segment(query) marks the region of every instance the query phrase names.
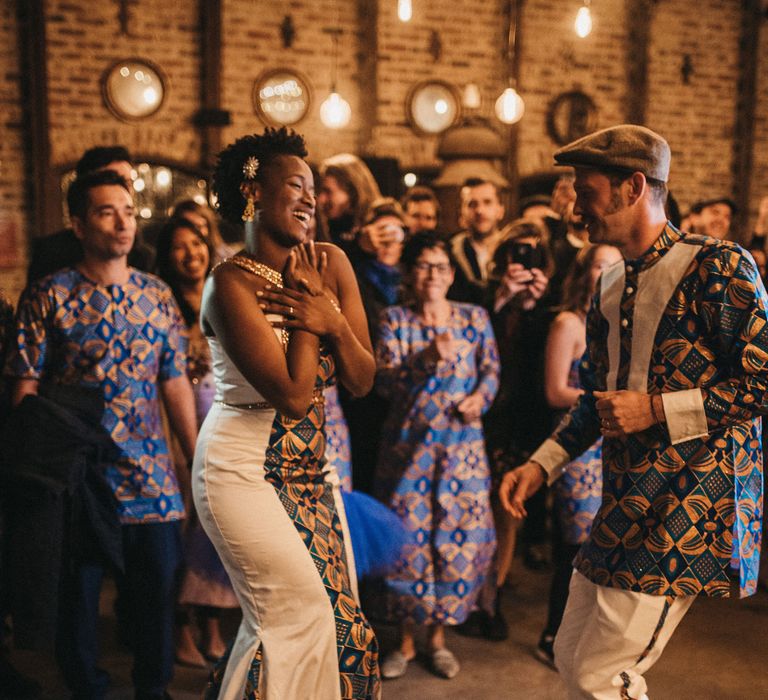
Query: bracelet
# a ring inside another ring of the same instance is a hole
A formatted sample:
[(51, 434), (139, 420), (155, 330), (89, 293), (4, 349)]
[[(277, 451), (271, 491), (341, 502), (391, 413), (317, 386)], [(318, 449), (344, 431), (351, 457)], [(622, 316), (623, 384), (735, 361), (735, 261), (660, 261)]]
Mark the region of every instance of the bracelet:
[(655, 395), (650, 395), (650, 403), (652, 416), (655, 421), (657, 425), (661, 426), (662, 422), (659, 418), (656, 412), (656, 407), (655, 409), (654, 401)]

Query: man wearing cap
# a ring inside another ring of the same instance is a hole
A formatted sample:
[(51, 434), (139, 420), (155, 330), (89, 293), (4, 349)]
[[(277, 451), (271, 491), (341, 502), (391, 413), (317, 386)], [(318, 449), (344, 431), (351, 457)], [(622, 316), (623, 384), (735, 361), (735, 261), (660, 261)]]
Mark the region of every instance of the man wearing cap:
[(736, 211), (736, 206), (732, 199), (725, 197), (717, 197), (697, 202), (691, 207), (690, 218), (692, 232), (723, 240), (727, 239), (730, 232), (732, 218)]
[(568, 604), (555, 644), (555, 660), (572, 698), (645, 698), (644, 673), (658, 658), (695, 596), (728, 597), (734, 568), (741, 596), (755, 593), (760, 547), (762, 499), (761, 414), (768, 398), (768, 299), (751, 257), (735, 243), (677, 231), (663, 214), (671, 151), (664, 138), (641, 126), (623, 125), (596, 132), (570, 144), (554, 154), (557, 164), (575, 166), (576, 213), (582, 215), (592, 242), (619, 246), (625, 260), (603, 272), (587, 321), (587, 348), (579, 370), (584, 393), (548, 440), (523, 465), (505, 475), (499, 496), (509, 512), (518, 518), (525, 514), (524, 500), (544, 482), (556, 480), (563, 466), (603, 435), (604, 482), (602, 503), (589, 538), (575, 559)]

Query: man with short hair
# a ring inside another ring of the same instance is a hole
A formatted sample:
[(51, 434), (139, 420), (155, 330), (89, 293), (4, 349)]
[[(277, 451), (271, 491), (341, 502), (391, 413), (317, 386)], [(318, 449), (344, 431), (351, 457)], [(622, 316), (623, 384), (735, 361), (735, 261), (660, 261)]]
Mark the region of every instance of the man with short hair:
[(404, 222), (411, 235), (423, 231), (432, 231), (437, 228), (439, 213), (439, 203), (435, 194), (430, 188), (423, 186), (414, 186), (407, 191), (400, 201), (405, 215)]
[[(63, 268), (27, 288), (18, 306), (16, 336), (6, 370), (15, 380), (12, 391), (14, 405), (50, 386), (78, 387), (100, 390), (105, 404), (101, 423), (119, 450), (119, 458), (106, 464), (105, 478), (117, 498), (125, 566), (124, 578), (134, 654), (133, 678), (137, 700), (162, 699), (173, 672), (173, 626), (175, 578), (181, 556), (179, 522), (184, 516), (184, 507), (160, 420), (159, 394), (186, 457), (192, 459), (196, 434), (193, 393), (186, 372), (186, 346), (184, 324), (170, 289), (161, 280), (127, 266), (136, 231), (136, 215), (126, 181), (111, 169), (78, 177), (70, 187), (67, 198), (74, 233), (82, 244), (83, 258), (76, 266)], [(57, 638), (57, 657), (70, 690), (76, 697), (103, 698), (109, 681), (106, 673), (97, 667), (98, 601), (105, 564), (90, 553), (81, 555), (65, 584), (66, 593)]]
[[(27, 285), (61, 268), (75, 265), (81, 261), (83, 255), (82, 246), (72, 228), (66, 228), (52, 234), (32, 239), (29, 262), (27, 273)], [(129, 151), (122, 145), (94, 147), (85, 151), (75, 167), (76, 177), (80, 178), (89, 173), (107, 170), (115, 171), (123, 178), (130, 193), (133, 194), (132, 159)], [(135, 244), (129, 255), (129, 264), (146, 272), (152, 267), (154, 257), (152, 249), (143, 242), (137, 231)]]
[(585, 222), (591, 242), (618, 246), (625, 259), (604, 271), (587, 320), (587, 349), (580, 366), (583, 394), (558, 427), (525, 464), (505, 475), (499, 494), (506, 509), (515, 517), (525, 516), (524, 500), (546, 481), (553, 482), (567, 464), (603, 434), (603, 497), (589, 537), (576, 557), (565, 615), (554, 645), (555, 661), (567, 686), (569, 698), (646, 698), (645, 672), (653, 665), (696, 596), (729, 596), (731, 567), (737, 570), (741, 595), (754, 594), (759, 563), (762, 486), (761, 419), (768, 401), (768, 298), (751, 256), (735, 243), (680, 232), (667, 220), (664, 209), (670, 160), (670, 147), (661, 136), (641, 126), (623, 125), (595, 132), (556, 151), (556, 164), (575, 166), (576, 212)]
[(477, 178), (472, 178), (467, 180), (461, 190), (461, 219), (466, 228), (452, 237), (450, 243), (452, 252), (457, 262), (457, 266), (454, 283), (449, 291), (448, 297), (453, 300), (484, 305), (486, 301), (490, 265), (495, 251), (504, 236), (500, 226), (505, 214), (505, 208), (501, 202), (499, 189), (497, 185), (490, 181)]
[(691, 207), (690, 218), (691, 228), (693, 232), (722, 240), (728, 239), (730, 231), (732, 219), (736, 211), (736, 206), (732, 199), (725, 197), (716, 197), (697, 202)]

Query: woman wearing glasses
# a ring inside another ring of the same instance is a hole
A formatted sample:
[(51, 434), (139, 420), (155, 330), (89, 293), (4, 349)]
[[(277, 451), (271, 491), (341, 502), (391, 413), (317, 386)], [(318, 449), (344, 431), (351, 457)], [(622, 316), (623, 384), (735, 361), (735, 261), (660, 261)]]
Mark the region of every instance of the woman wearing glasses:
[(391, 612), (400, 622), (400, 645), (381, 665), (384, 678), (401, 677), (416, 654), (414, 634), (416, 626), (428, 626), (428, 655), (433, 673), (449, 679), (458, 674), (459, 662), (445, 646), (444, 626), (462, 623), (471, 610), (486, 576), (496, 543), (489, 497), (490, 477), (480, 418), (493, 401), (498, 385), (499, 364), (496, 345), (487, 312), (479, 306), (449, 302), (445, 296), (454, 279), (454, 266), (447, 245), (432, 232), (420, 232), (407, 241), (401, 258), (415, 299), (411, 305), (390, 307), (382, 314), (376, 352), (378, 390), (392, 401), (384, 432), (377, 473), (376, 494), (401, 517), (412, 536), (395, 571), (385, 579)]

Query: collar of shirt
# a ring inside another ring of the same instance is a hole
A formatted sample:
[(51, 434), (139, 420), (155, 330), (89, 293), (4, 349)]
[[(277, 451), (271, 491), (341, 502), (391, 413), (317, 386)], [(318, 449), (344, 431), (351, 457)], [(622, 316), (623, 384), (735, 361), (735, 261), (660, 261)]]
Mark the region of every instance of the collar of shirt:
[(672, 247), (677, 242), (683, 237), (682, 233), (668, 221), (659, 236), (649, 249), (642, 255), (638, 258), (625, 261), (625, 267), (628, 272), (637, 273), (641, 272), (650, 268), (658, 262)]

